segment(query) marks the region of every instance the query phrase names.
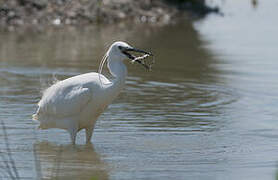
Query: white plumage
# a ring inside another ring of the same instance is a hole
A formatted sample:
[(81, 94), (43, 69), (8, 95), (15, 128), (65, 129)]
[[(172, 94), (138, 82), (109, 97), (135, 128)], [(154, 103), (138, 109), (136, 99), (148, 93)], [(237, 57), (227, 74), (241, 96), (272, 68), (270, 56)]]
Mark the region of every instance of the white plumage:
[[(33, 116), (33, 120), (36, 120), (40, 122), (40, 129), (58, 128), (67, 130), (71, 136), (72, 143), (75, 144), (76, 134), (82, 129), (86, 129), (86, 142), (89, 143), (91, 138), (96, 120), (106, 108), (119, 93), (124, 86), (125, 80), (127, 73), (126, 67), (123, 62), (123, 60), (128, 58), (132, 60), (137, 59), (132, 55), (127, 52), (130, 51), (134, 51), (149, 54), (151, 54), (144, 51), (132, 48), (131, 46), (123, 42), (115, 42), (110, 47), (101, 63), (99, 73), (89, 73), (76, 76), (58, 82), (45, 90), (41, 99), (38, 104), (38, 108), (36, 112)], [(115, 79), (111, 80), (111, 81), (104, 76), (100, 74), (105, 61), (107, 61), (108, 69)]]

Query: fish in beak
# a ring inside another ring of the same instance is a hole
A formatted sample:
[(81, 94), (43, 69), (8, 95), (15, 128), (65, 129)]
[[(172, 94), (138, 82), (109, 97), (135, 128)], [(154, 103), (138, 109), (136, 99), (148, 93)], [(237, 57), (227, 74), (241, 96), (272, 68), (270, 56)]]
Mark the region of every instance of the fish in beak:
[[(138, 49), (131, 47), (130, 48), (126, 48), (122, 49), (122, 53), (126, 55), (132, 62), (136, 62), (142, 65), (147, 69), (150, 70), (151, 66), (147, 65), (143, 60), (148, 57), (151, 56), (153, 56), (153, 54), (149, 52), (147, 52), (143, 50)], [(143, 55), (138, 57), (135, 56), (129, 53), (130, 52), (143, 53)]]

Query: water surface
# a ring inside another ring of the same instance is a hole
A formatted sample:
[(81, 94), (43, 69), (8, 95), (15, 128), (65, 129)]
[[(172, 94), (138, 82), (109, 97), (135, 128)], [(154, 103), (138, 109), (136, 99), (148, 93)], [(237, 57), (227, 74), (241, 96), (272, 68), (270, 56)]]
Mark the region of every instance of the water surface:
[[(181, 22), (180, 24), (159, 27), (148, 25), (118, 25), (106, 27), (90, 27), (82, 29), (68, 28), (59, 28), (49, 29), (44, 32), (21, 31), (0, 33), (0, 120), (4, 123), (6, 130), (0, 131), (0, 179), (9, 179), (14, 176), (12, 163), (13, 161), (21, 179), (204, 179), (275, 179), (277, 168), (277, 123), (276, 119), (277, 93), (277, 62), (275, 58), (277, 37), (275, 33), (278, 27), (267, 16), (276, 17), (276, 1), (261, 2), (254, 8), (250, 1), (219, 1), (225, 16), (213, 15), (194, 23)], [(139, 48), (152, 51), (155, 55), (156, 64), (152, 72), (147, 72), (140, 66), (126, 62), (128, 69), (126, 87), (120, 95), (98, 120), (92, 140), (92, 145), (85, 145), (85, 132), (79, 133), (76, 146), (71, 146), (68, 133), (62, 130), (54, 129), (44, 131), (36, 130), (37, 124), (30, 120), (42, 91), (56, 81), (87, 72), (96, 71), (103, 54), (114, 40), (124, 40)], [(5, 137), (7, 137), (11, 154), (7, 148)]]

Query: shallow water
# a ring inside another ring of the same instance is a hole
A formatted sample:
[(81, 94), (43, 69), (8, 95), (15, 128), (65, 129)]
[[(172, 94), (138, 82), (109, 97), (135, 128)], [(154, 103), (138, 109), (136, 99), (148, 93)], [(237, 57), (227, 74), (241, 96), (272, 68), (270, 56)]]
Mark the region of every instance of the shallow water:
[[(105, 27), (77, 29), (71, 28), (62, 29), (56, 28), (41, 32), (20, 31), (0, 33), (0, 119), (6, 128), (0, 131), (0, 179), (9, 179), (16, 175), (13, 170), (13, 161), (21, 179), (193, 179), (275, 179), (277, 172), (277, 112), (277, 66), (275, 46), (277, 42), (277, 23), (266, 18), (276, 16), (275, 8), (278, 4), (273, 0), (265, 2), (259, 1), (257, 6), (253, 7), (249, 1), (219, 1), (225, 16), (212, 15), (195, 23), (184, 23), (160, 27), (148, 25), (118, 25)], [(36, 130), (37, 124), (30, 120), (42, 91), (54, 82), (79, 74), (97, 70), (99, 62), (104, 52), (112, 42), (121, 39), (139, 48), (152, 51), (155, 55), (156, 64), (152, 72), (146, 72), (141, 66), (128, 63), (128, 76), (125, 89), (120, 95), (98, 120), (92, 140), (93, 145), (85, 145), (85, 136), (83, 131), (79, 134), (76, 146), (71, 146), (69, 136), (65, 131), (55, 129), (44, 131)], [(7, 149), (5, 138), (8, 138), (9, 148)]]

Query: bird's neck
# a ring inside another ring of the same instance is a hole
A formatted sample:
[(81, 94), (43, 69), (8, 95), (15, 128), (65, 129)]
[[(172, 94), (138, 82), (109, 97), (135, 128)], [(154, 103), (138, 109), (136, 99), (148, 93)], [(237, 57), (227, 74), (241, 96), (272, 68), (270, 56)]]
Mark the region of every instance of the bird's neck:
[(125, 79), (127, 75), (127, 70), (125, 64), (121, 61), (123, 60), (117, 60), (113, 59), (113, 60), (108, 59), (108, 68), (113, 77), (115, 77), (115, 79), (111, 82), (113, 82), (107, 90), (108, 90), (110, 95), (114, 97), (111, 98), (114, 99), (120, 92), (123, 88), (125, 84)]
[(108, 68), (113, 77), (117, 78), (114, 80), (119, 81), (124, 81), (127, 74), (127, 70), (125, 64), (121, 61), (123, 60), (110, 60), (108, 56)]

